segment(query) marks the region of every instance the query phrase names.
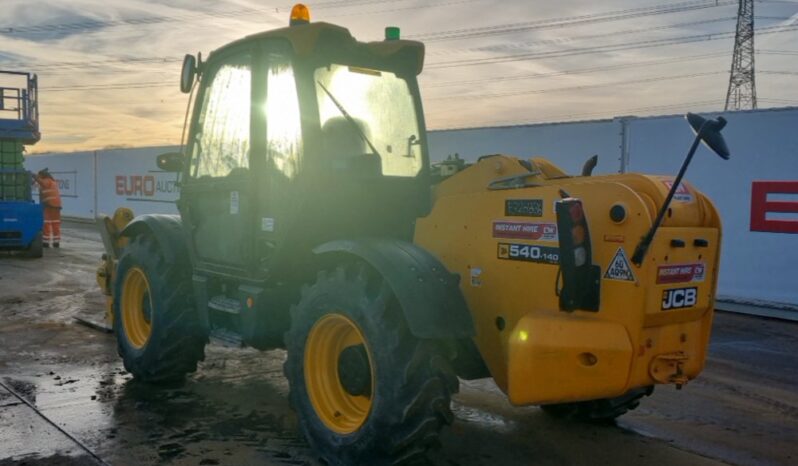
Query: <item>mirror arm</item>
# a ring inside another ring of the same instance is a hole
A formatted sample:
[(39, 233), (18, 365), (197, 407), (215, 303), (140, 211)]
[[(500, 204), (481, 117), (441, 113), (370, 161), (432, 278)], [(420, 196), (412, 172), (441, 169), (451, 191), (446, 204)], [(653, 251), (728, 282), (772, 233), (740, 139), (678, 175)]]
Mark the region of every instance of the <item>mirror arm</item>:
[(649, 247), (664, 217), (688, 167), (702, 139), (703, 133), (707, 123), (704, 123), (697, 133), (689, 152), (683, 163), (679, 172), (673, 183), (663, 204), (654, 222), (649, 230), (637, 246), (631, 260), (638, 267), (642, 264)]

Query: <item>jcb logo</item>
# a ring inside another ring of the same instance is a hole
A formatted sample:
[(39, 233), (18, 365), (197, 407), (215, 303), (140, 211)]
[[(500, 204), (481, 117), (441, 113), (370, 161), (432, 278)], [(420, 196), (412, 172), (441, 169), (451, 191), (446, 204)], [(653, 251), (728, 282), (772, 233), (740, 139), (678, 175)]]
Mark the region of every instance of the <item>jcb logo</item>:
[(690, 288), (668, 289), (663, 292), (662, 310), (667, 310), (692, 307), (696, 305), (697, 299), (697, 287), (692, 287)]

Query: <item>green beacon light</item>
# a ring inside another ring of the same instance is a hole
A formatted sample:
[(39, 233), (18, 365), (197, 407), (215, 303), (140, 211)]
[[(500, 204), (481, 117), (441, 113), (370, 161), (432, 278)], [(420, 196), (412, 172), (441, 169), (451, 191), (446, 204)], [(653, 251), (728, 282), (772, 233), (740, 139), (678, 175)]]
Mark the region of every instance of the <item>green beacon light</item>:
[(385, 28), (385, 40), (388, 41), (395, 40), (399, 40), (400, 38), (400, 28), (395, 26), (389, 26)]

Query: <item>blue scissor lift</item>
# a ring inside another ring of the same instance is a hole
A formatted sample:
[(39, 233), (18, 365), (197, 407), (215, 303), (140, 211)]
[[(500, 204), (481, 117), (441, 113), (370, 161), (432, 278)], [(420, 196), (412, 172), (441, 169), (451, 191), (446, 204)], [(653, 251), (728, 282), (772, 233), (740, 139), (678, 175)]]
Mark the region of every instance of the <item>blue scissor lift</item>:
[(31, 191), (32, 178), (30, 173), (24, 169), (23, 162), (24, 158), (23, 154), (25, 145), (33, 145), (40, 140), (39, 123), (37, 77), (30, 73), (0, 70), (0, 250), (22, 250), (32, 257), (42, 257), (42, 238), (43, 216), (42, 206), (33, 201)]

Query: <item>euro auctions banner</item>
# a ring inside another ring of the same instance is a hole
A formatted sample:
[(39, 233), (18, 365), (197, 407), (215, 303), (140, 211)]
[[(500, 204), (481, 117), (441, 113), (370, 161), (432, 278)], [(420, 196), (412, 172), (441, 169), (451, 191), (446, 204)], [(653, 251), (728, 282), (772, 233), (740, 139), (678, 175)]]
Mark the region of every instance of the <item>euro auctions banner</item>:
[(139, 149), (124, 149), (105, 151), (98, 151), (97, 204), (98, 212), (108, 215), (112, 214), (116, 208), (124, 206), (133, 209), (134, 213), (177, 213), (175, 203), (179, 195), (179, 185), (176, 173), (164, 172), (157, 168), (156, 158), (159, 154), (178, 151), (178, 147), (155, 147)]
[(62, 216), (93, 220), (98, 215), (111, 215), (119, 207), (129, 207), (136, 213), (177, 213), (175, 205), (179, 192), (176, 174), (160, 171), (155, 162), (157, 154), (178, 151), (177, 147), (167, 146), (131, 149), (121, 149), (47, 155), (33, 155), (26, 158), (25, 169), (34, 172), (47, 168), (59, 184), (63, 201)]

